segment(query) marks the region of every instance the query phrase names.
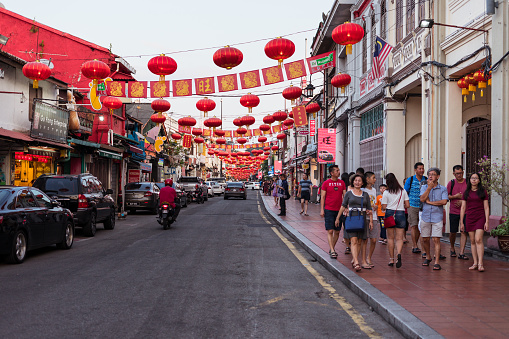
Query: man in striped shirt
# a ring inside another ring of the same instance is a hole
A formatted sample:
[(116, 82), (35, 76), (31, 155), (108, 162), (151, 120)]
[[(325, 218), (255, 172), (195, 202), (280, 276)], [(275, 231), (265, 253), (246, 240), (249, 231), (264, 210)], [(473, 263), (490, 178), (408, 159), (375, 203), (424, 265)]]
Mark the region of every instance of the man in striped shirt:
[(312, 183), (308, 178), (307, 174), (303, 174), (303, 179), (300, 181), (299, 186), (298, 196), (300, 197), (301, 205), (301, 210), (300, 214), (304, 213), (305, 216), (308, 216), (307, 212), (308, 208), (308, 204), (310, 200), (311, 191)]

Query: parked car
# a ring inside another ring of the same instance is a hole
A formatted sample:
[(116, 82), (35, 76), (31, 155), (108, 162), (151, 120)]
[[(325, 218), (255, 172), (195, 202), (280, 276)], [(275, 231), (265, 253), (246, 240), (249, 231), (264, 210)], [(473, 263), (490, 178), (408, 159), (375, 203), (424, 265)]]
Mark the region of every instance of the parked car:
[(226, 188), (225, 187), (224, 199), (226, 200), (230, 198), (231, 197), (238, 197), (243, 198), (245, 201), (247, 197), (247, 191), (245, 186), (243, 182), (228, 182)]
[(110, 189), (104, 189), (101, 182), (94, 176), (88, 173), (81, 173), (83, 174), (67, 175), (43, 174), (36, 179), (33, 186), (43, 191), (51, 198), (59, 202), (63, 207), (68, 209), (72, 212), (75, 227), (82, 227), (84, 235), (89, 236), (94, 236), (96, 232), (97, 222), (102, 222), (105, 229), (111, 230), (115, 228), (116, 212), (116, 208), (114, 200), (110, 195), (114, 192)]
[(221, 186), (222, 190), (221, 194), (222, 193), (224, 193), (226, 186), (226, 178), (224, 177), (212, 177), (208, 179), (210, 180), (208, 181), (212, 181), (217, 183)]
[(192, 194), (196, 189), (196, 185), (200, 185), (202, 189), (203, 194), (202, 195), (205, 201), (209, 200), (208, 199), (208, 193), (207, 195), (208, 188), (205, 184), (202, 178), (198, 177), (187, 176), (183, 177), (180, 177), (177, 181), (178, 184), (182, 185), (187, 194)]
[[(187, 195), (185, 191), (183, 189), (182, 185), (174, 183), (173, 182), (173, 187), (176, 191), (177, 195), (178, 200), (179, 198), (180, 206), (183, 207), (187, 207), (188, 202), (187, 201)], [(160, 188), (158, 189), (160, 189), (165, 186), (164, 182), (159, 182), (155, 184)]]
[(219, 183), (212, 181), (207, 181), (206, 183), (209, 187), (209, 194), (212, 196), (216, 195), (220, 195), (223, 193), (223, 189)]
[(154, 214), (158, 214), (159, 202), (159, 194), (160, 190), (158, 186), (154, 183), (150, 182), (135, 182), (133, 183), (128, 183), (125, 187), (125, 208), (129, 210), (130, 213), (134, 213), (138, 210), (150, 210)]
[(260, 183), (258, 182), (248, 182), (246, 185), (246, 189), (256, 190), (260, 190)]
[(0, 186), (0, 255), (7, 255), (8, 262), (19, 264), (25, 260), (27, 251), (55, 244), (62, 249), (69, 249), (73, 246), (74, 234), (73, 214), (68, 209), (64, 208), (56, 201), (51, 199), (39, 189), (28, 187)]

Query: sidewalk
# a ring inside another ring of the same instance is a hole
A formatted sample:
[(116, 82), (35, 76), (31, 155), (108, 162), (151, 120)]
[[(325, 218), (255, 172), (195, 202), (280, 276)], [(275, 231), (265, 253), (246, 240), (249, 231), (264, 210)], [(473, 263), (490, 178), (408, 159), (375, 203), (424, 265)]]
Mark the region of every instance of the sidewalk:
[[(468, 267), (472, 265), (473, 260), (461, 260), (449, 257), (449, 244), (442, 243), (441, 253), (448, 258), (441, 261), (442, 271), (433, 271), (431, 266), (423, 268), (421, 255), (411, 253), (411, 243), (404, 245), (402, 256), (403, 265), (400, 269), (388, 266), (389, 258), (387, 246), (377, 242), (373, 258), (374, 269), (364, 269), (359, 272), (353, 271), (351, 264), (351, 255), (344, 254), (346, 246), (342, 242), (342, 232), (336, 248), (339, 255), (337, 260), (330, 259), (328, 253), (329, 249), (323, 220), (320, 216), (320, 205), (309, 204), (308, 217), (300, 215), (300, 203), (292, 198), (286, 201), (287, 207), (286, 216), (278, 217), (279, 209), (275, 207), (273, 198), (260, 193), (268, 212), (302, 245), (330, 270), (358, 294), (390, 323), (408, 337), (430, 337), (439, 335), (449, 338), (509, 338), (509, 293), (506, 287), (509, 281), (509, 262), (498, 260), (485, 256), (485, 272), (469, 271)], [(465, 251), (469, 256), (471, 251)]]

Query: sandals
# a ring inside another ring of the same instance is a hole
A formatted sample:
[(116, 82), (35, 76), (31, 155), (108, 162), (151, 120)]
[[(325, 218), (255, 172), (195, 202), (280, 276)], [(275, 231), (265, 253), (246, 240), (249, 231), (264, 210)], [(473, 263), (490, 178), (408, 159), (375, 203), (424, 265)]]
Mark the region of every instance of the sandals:
[(303, 215), (308, 216), (310, 215), (306, 213)]
[(345, 254), (351, 254), (351, 250), (350, 247), (346, 247), (345, 252)]
[(484, 266), (482, 265), (478, 265), (478, 271), (480, 272), (484, 272)]
[(415, 254), (420, 253), (421, 253), (421, 250), (417, 247), (418, 248), (413, 248), (412, 251), (412, 253), (417, 253)]
[(455, 251), (450, 251), (450, 256), (452, 257), (456, 257), (457, 256)]
[(367, 265), (371, 266), (370, 267), (370, 268), (374, 268), (376, 266), (371, 262), (367, 262)]
[(368, 264), (364, 265), (361, 265), (361, 268), (364, 269), (371, 269), (371, 266)]
[(464, 254), (459, 254), (458, 257), (458, 259), (467, 260), (469, 260), (468, 256), (467, 256)]
[(303, 214), (304, 212), (305, 211), (300, 211), (300, 214)]
[(422, 262), (422, 266), (429, 266), (429, 265), (431, 262), (431, 260), (425, 259), (423, 263)]
[(394, 265), (394, 258), (390, 258), (390, 263), (389, 261), (388, 266), (393, 267)]
[(441, 266), (439, 264), (435, 264), (433, 267), (433, 270), (441, 270)]
[(330, 258), (335, 259), (337, 259), (338, 255), (337, 252), (329, 250), (329, 252)]
[(426, 253), (422, 253), (422, 256), (420, 257), (425, 258), (427, 257), (427, 254)]
[(478, 264), (474, 264), (468, 268), (470, 269), (468, 270), (477, 270), (478, 268)]
[(400, 268), (402, 265), (402, 261), (401, 254), (398, 254), (397, 257), (396, 268)]
[(361, 266), (359, 264), (356, 264), (352, 267), (356, 270), (355, 271), (359, 272), (357, 271), (361, 271)]

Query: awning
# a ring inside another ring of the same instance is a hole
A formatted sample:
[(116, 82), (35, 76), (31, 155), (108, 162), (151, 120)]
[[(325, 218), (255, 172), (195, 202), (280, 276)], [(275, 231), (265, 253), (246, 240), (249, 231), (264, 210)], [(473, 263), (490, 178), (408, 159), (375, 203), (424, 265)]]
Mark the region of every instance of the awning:
[(133, 153), (142, 154), (143, 154), (143, 150), (137, 147), (130, 145), (129, 144), (129, 148), (128, 150)]
[(115, 153), (102, 150), (98, 150), (98, 155), (102, 157), (118, 160), (120, 160), (122, 159), (122, 155)]
[(33, 137), (32, 136), (33, 141), (31, 142), (36, 142), (43, 145), (47, 145), (57, 147), (68, 149), (72, 149), (72, 147), (67, 144), (60, 143), (55, 141), (50, 141), (45, 139), (41, 139)]
[(140, 169), (145, 172), (152, 172), (152, 164), (146, 163), (140, 163)]
[(95, 148), (100, 148), (100, 144), (98, 143), (90, 142), (79, 139), (72, 138), (68, 138), (69, 142), (72, 143), (79, 145)]
[(29, 136), (23, 133), (13, 131), (2, 128), (0, 128), (0, 136), (6, 137), (10, 139), (25, 141), (32, 141), (33, 139)]
[(138, 142), (134, 140), (128, 138), (119, 134), (113, 133), (114, 138), (115, 138), (126, 141), (127, 142), (134, 144), (138, 144)]

